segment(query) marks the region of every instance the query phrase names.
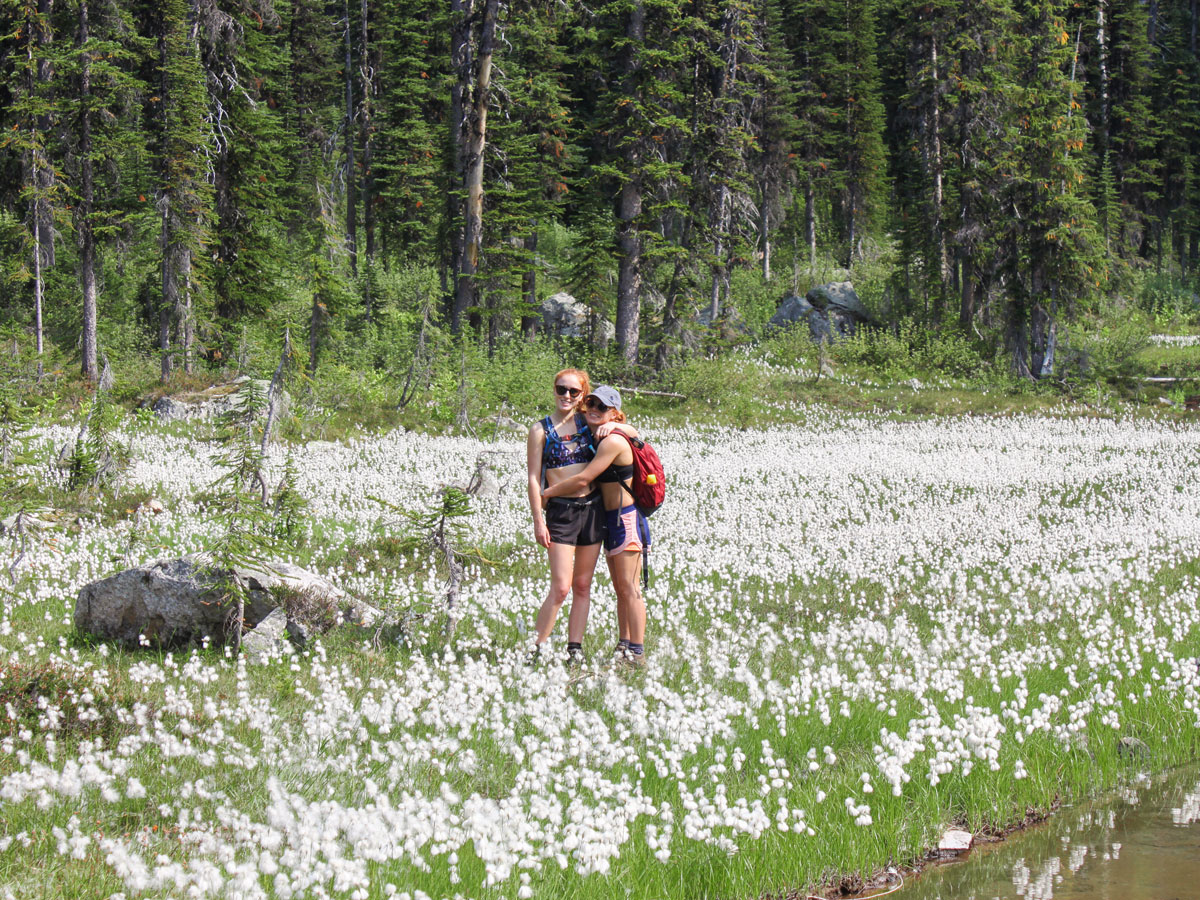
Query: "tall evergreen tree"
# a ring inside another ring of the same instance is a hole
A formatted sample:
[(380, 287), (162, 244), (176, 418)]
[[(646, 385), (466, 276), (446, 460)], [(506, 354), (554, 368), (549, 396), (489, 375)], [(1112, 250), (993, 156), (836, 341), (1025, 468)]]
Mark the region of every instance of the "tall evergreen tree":
[(489, 140), (493, 148), (487, 159), (486, 179), (493, 186), (488, 199), (485, 270), (487, 329), (490, 346), (495, 346), (503, 328), (518, 324), (525, 331), (532, 329), (531, 314), (537, 304), (537, 244), (540, 230), (549, 222), (560, 217), (572, 177), (576, 149), (571, 143), (565, 69), (567, 58), (559, 36), (569, 12), (543, 0), (521, 0), (508, 5), (499, 24), (499, 45), (507, 49), (497, 67), (499, 77), (493, 91), (493, 114)]
[(98, 271), (101, 243), (119, 231), (129, 212), (118, 189), (120, 170), (132, 168), (132, 157), (140, 145), (139, 123), (131, 115), (137, 97), (145, 87), (132, 73), (143, 50), (128, 12), (110, 0), (78, 0), (75, 50), (61, 59), (62, 76), (72, 97), (64, 104), (65, 170), (74, 198), (73, 218), (78, 248), (78, 276), (82, 296), (81, 365), (82, 375), (94, 384), (99, 379), (98, 352)]
[(384, 0), (379, 17), (383, 30), (378, 40), (381, 50), (377, 143), (373, 165), (380, 209), (379, 224), (384, 250), (397, 260), (443, 259), (447, 256), (444, 194), (449, 181), (445, 166), (448, 129), (445, 101), (449, 88), (449, 30), (445, 7), (430, 0)]
[(1069, 78), (1074, 49), (1067, 27), (1066, 0), (1029, 0), (1022, 13), (1021, 41), (1014, 47), (1021, 64), (1019, 101), (1015, 110), (1019, 131), (1012, 159), (1016, 171), (1011, 211), (1013, 251), (1009, 256), (1006, 344), (1015, 374), (1041, 378), (1053, 356), (1057, 316), (1075, 297), (1087, 294), (1104, 275), (1099, 235), (1094, 232), (1096, 213), (1084, 187), (1086, 126), (1082, 116), (1071, 116), (1077, 93)]
[(1157, 208), (1158, 190), (1157, 162), (1154, 156), (1158, 139), (1158, 126), (1152, 111), (1150, 44), (1148, 40), (1149, 17), (1146, 5), (1138, 0), (1095, 0), (1096, 101), (1093, 116), (1096, 141), (1095, 157), (1099, 165), (1108, 165), (1119, 206), (1119, 221), (1108, 223), (1106, 216), (1103, 222), (1107, 237), (1110, 230), (1123, 256), (1133, 254), (1150, 255), (1152, 225), (1150, 217)]
[(616, 297), (616, 341), (623, 357), (629, 364), (638, 362), (642, 292), (647, 261), (659, 258), (667, 248), (663, 238), (662, 213), (677, 202), (668, 186), (684, 188), (681, 163), (674, 151), (689, 122), (681, 113), (685, 101), (678, 82), (683, 60), (690, 58), (692, 50), (683, 27), (683, 4), (674, 0), (652, 3), (635, 1), (606, 3), (597, 10), (598, 64), (597, 130), (606, 144), (592, 171), (592, 187), (615, 195), (616, 242), (618, 271)]
[(793, 167), (789, 164), (798, 131), (796, 111), (796, 79), (794, 70), (789, 64), (779, 0), (761, 0), (759, 12), (763, 58), (763, 71), (760, 77), (761, 89), (754, 106), (755, 132), (757, 136), (749, 158), (749, 166), (757, 186), (759, 219), (758, 244), (764, 281), (772, 279), (772, 253), (774, 233), (782, 218), (784, 197), (793, 180)]
[(281, 46), (281, 21), (271, 0), (242, 0), (228, 5), (209, 0), (197, 4), (197, 33), (212, 125), (212, 178), (215, 209), (212, 285), (217, 317), (228, 322), (246, 313), (261, 314), (277, 296), (271, 291), (285, 257), (274, 224), (285, 218), (280, 186), (284, 177), (286, 138), (277, 93), (282, 83), (286, 59)]
[(45, 285), (47, 268), (54, 263), (55, 223), (62, 220), (66, 204), (61, 172), (52, 161), (51, 127), (59, 112), (50, 85), (53, 37), (49, 0), (18, 0), (11, 9), (16, 29), (6, 40), (11, 43), (9, 52), (14, 60), (14, 89), (8, 116), (11, 125), (0, 139), (0, 145), (16, 153), (21, 169), (20, 203), (24, 206), (30, 265), (25, 271), (33, 286), (33, 311), (38, 377), (43, 375)]
[(212, 190), (208, 179), (213, 137), (207, 123), (207, 98), (197, 39), (195, 10), (187, 0), (164, 0), (153, 5), (152, 25), (157, 43), (157, 96), (150, 101), (156, 105), (158, 136), (156, 151), (159, 174), (157, 205), (160, 221), (161, 273), (161, 300), (159, 312), (159, 346), (162, 378), (165, 382), (173, 368), (172, 335), (176, 337), (184, 369), (190, 371), (199, 288), (196, 267), (209, 235), (212, 212)]
[(1154, 74), (1154, 116), (1159, 125), (1159, 144), (1153, 153), (1160, 166), (1158, 218), (1162, 228), (1169, 230), (1168, 246), (1184, 273), (1194, 272), (1200, 257), (1200, 62), (1197, 45), (1200, 28), (1200, 7), (1192, 2), (1170, 4), (1157, 23), (1157, 50), (1161, 57)]

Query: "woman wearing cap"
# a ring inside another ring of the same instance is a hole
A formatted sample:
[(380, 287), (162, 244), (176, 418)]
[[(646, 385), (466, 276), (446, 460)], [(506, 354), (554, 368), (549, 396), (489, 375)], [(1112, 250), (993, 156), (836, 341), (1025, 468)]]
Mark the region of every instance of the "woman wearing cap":
[(582, 643), (590, 606), (590, 590), (604, 532), (604, 511), (600, 492), (586, 482), (558, 493), (554, 502), (547, 504), (543, 515), (542, 486), (558, 487), (564, 480), (583, 471), (595, 456), (595, 442), (619, 427), (636, 437), (636, 429), (612, 422), (593, 429), (580, 410), (581, 400), (591, 392), (587, 373), (571, 368), (558, 372), (554, 379), (555, 411), (530, 428), (527, 443), (528, 490), (536, 541), (549, 551), (551, 585), (536, 619), (536, 642), (530, 661), (536, 661), (540, 647), (548, 638), (568, 592), (573, 596), (568, 622), (568, 660), (574, 662), (582, 661)]
[[(650, 543), (649, 529), (645, 519), (634, 504), (631, 490), (633, 473), (633, 451), (628, 439), (621, 432), (613, 432), (598, 446), (594, 458), (584, 469), (547, 486), (541, 494), (549, 505), (555, 498), (575, 495), (594, 483), (599, 484), (605, 512), (605, 552), (617, 599), (617, 615), (620, 641), (617, 650), (625, 661), (638, 666), (643, 661), (646, 614), (640, 586), (640, 577), (643, 551)], [(601, 385), (584, 397), (586, 424), (595, 433), (599, 433), (604, 426), (625, 421), (619, 393), (612, 386)]]

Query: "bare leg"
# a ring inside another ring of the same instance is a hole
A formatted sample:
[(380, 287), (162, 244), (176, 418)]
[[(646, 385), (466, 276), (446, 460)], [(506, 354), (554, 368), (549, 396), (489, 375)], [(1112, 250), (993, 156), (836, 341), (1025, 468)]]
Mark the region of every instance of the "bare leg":
[(547, 640), (552, 630), (558, 614), (571, 586), (576, 554), (576, 547), (572, 545), (551, 543), (549, 549), (551, 583), (548, 593), (538, 613), (536, 621), (536, 641), (539, 645)]
[(575, 548), (573, 572), (571, 584), (572, 597), (568, 623), (568, 641), (582, 643), (586, 629), (590, 608), (590, 593), (596, 564), (601, 548), (600, 544), (579, 546)]
[(636, 644), (644, 643), (646, 620), (646, 614), (640, 586), (640, 576), (642, 557), (641, 550), (628, 550), (606, 557), (617, 597), (618, 622), (622, 637)]

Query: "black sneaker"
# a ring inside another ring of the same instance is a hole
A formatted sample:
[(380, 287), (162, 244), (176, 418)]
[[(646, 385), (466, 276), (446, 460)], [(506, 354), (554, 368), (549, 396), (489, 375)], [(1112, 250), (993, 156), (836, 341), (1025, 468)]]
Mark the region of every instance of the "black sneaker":
[(578, 648), (568, 648), (565, 664), (570, 668), (580, 668), (586, 663), (586, 657), (582, 650)]
[(536, 644), (526, 654), (524, 662), (525, 666), (531, 668), (538, 666), (541, 660), (541, 644)]

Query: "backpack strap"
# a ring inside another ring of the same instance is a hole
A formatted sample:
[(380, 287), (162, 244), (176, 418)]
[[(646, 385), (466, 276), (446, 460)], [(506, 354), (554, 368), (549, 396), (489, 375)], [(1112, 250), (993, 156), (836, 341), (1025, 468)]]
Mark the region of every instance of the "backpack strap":
[[(637, 501), (632, 489), (633, 482), (636, 477), (636, 465), (634, 472), (630, 477), (628, 485), (623, 479), (615, 481), (629, 496), (632, 503), (636, 505)], [(613, 431), (609, 436), (618, 434), (630, 443), (631, 447), (640, 447), (644, 442), (618, 431)]]
[(547, 470), (546, 457), (546, 451), (550, 444), (551, 439), (558, 441), (559, 439), (557, 433), (554, 428), (550, 416), (546, 416), (541, 422), (544, 433), (543, 456), (541, 468), (541, 487), (544, 492), (547, 486), (546, 472)]
[(576, 435), (580, 435), (586, 433), (588, 437), (588, 443), (594, 455), (596, 449), (594, 437), (587, 423), (586, 419), (582, 414), (577, 412), (575, 415)]
[(641, 580), (643, 591), (648, 589), (651, 574), (650, 567), (650, 549), (651, 541), (648, 524), (639, 509), (637, 516), (636, 527), (643, 544), (642, 555), (642, 567)]

